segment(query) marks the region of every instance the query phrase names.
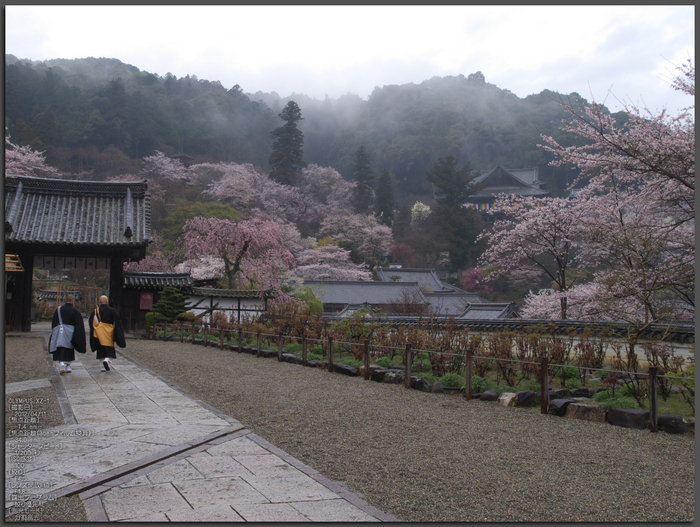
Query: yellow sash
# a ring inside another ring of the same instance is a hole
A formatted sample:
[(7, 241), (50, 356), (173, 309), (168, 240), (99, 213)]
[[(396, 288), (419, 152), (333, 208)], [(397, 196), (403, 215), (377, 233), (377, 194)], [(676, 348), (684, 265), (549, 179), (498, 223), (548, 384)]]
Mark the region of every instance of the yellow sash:
[(99, 314), (99, 305), (95, 312), (95, 316), (93, 319), (94, 334), (102, 346), (109, 347), (114, 347), (114, 325), (105, 323), (102, 322)]

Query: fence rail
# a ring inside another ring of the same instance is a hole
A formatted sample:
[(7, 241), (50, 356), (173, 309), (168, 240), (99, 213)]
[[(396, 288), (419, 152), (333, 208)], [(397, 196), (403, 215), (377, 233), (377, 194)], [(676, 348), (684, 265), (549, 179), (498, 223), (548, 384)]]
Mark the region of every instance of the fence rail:
[[(387, 316), (371, 318), (372, 323), (402, 326), (421, 326), (427, 324), (444, 325), (449, 323), (460, 329), (486, 332), (504, 330), (523, 330), (540, 326), (546, 327), (548, 331), (558, 334), (583, 333), (591, 330), (608, 332), (612, 337), (627, 338), (630, 333), (637, 333), (637, 338), (654, 340), (662, 338), (667, 341), (674, 342), (694, 342), (695, 328), (694, 322), (662, 323), (652, 323), (642, 327), (637, 327), (631, 324), (622, 322), (531, 319), (523, 319), (519, 318), (484, 320), (460, 320), (453, 317), (438, 316), (432, 317), (408, 316)], [(331, 322), (341, 321), (346, 319), (332, 315), (324, 315), (324, 320)], [(261, 320), (274, 321), (281, 317), (274, 315), (262, 315)]]

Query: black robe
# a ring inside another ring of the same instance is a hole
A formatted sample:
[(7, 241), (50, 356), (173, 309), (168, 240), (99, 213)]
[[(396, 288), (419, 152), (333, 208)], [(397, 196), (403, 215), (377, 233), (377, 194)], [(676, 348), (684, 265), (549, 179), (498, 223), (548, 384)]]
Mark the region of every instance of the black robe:
[[(72, 325), (75, 329), (71, 341), (73, 348), (58, 347), (52, 355), (54, 361), (58, 361), (69, 362), (75, 360), (74, 350), (82, 353), (86, 353), (86, 337), (83, 317), (78, 309), (74, 307), (72, 303), (67, 302), (60, 307), (62, 321), (66, 325)], [(52, 325), (52, 329), (59, 325), (58, 308), (53, 316)], [(51, 346), (51, 338), (49, 338), (49, 350)]]
[[(105, 304), (99, 305), (99, 320), (105, 323), (114, 325), (114, 334), (113, 338), (116, 345), (122, 348), (126, 348), (126, 343), (122, 323), (116, 310)], [(101, 345), (94, 331), (93, 321), (95, 318), (95, 310), (90, 315), (89, 321), (90, 339), (90, 346), (92, 351), (96, 352), (96, 359), (101, 360), (107, 358), (116, 358), (115, 346), (105, 346)]]

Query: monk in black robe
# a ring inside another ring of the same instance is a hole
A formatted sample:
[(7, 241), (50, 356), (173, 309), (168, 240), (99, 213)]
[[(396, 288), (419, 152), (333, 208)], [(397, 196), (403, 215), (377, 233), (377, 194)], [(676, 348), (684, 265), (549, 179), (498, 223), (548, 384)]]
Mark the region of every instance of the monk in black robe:
[(126, 343), (122, 324), (117, 311), (108, 305), (108, 297), (103, 295), (99, 298), (100, 304), (91, 314), (89, 319), (90, 337), (90, 344), (92, 351), (96, 352), (96, 356), (97, 360), (102, 360), (102, 367), (101, 371), (111, 371), (111, 359), (116, 359), (116, 355), (115, 344), (122, 348), (126, 348)]
[[(75, 360), (75, 351), (82, 353), (86, 353), (86, 341), (84, 323), (83, 318), (79, 310), (73, 306), (74, 299), (74, 295), (67, 295), (66, 302), (56, 310), (53, 317), (52, 324), (52, 329), (59, 325), (59, 308), (60, 310), (60, 319), (64, 325), (69, 325), (74, 327), (74, 331), (71, 340), (72, 348), (58, 346), (54, 352), (52, 352), (53, 361), (58, 363), (60, 374), (72, 372), (70, 363)], [(51, 349), (51, 337), (49, 343), (49, 349)]]

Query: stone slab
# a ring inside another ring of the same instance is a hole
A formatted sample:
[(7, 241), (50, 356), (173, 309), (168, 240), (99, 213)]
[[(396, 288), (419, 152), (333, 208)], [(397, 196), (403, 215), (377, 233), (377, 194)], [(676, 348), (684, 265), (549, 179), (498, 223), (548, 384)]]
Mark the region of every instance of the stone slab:
[(290, 503), (291, 507), (292, 506), (311, 521), (320, 522), (365, 522), (380, 521), (372, 516), (344, 500), (339, 498), (338, 499), (318, 501)]
[(171, 483), (164, 484), (124, 488), (115, 488), (101, 496), (106, 513), (110, 521), (116, 521), (140, 518), (150, 515), (170, 511), (188, 511), (192, 509), (190, 505)]
[(236, 512), (248, 522), (308, 522), (310, 520), (290, 504), (284, 503), (272, 503), (268, 504), (240, 504), (235, 506)]

